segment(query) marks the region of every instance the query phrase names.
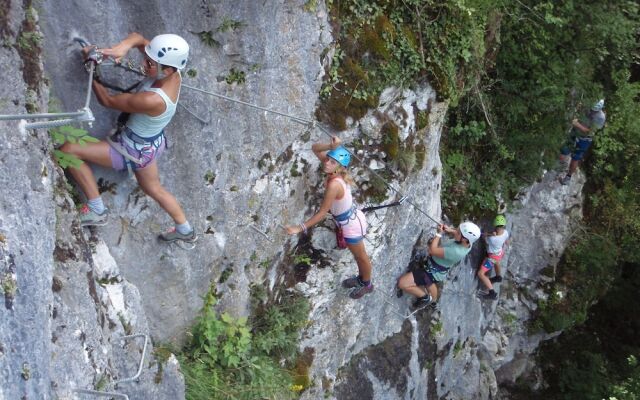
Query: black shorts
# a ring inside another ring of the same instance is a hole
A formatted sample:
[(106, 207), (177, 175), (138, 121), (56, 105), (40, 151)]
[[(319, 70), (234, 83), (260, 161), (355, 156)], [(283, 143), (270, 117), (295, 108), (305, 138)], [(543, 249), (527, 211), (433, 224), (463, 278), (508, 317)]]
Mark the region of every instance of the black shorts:
[(431, 274), (426, 271), (422, 268), (417, 268), (412, 272), (415, 284), (419, 286), (423, 286), (428, 287), (437, 282), (436, 281)]

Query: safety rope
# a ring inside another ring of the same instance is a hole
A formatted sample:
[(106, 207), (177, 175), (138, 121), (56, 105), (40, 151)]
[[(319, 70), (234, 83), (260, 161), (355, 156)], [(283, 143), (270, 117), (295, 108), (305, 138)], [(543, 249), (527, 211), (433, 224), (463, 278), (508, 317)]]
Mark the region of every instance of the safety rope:
[[(334, 136), (333, 134), (315, 121), (313, 121), (296, 116), (246, 102), (213, 92), (187, 85), (183, 83), (182, 86), (189, 89), (229, 101), (247, 106), (256, 109), (282, 116), (300, 124), (305, 125), (311, 128), (316, 127), (330, 138)], [(403, 201), (405, 201), (436, 224), (440, 225), (442, 223), (432, 217), (406, 196), (403, 195), (401, 191), (393, 186), (383, 177), (365, 164), (361, 158), (360, 158), (351, 151), (345, 148), (350, 154), (354, 158), (362, 165), (366, 167), (369, 171), (384, 183), (386, 187), (387, 187), (393, 191), (403, 199), (397, 202), (399, 204)]]
[[(214, 92), (198, 88), (182, 83), (182, 87), (228, 101), (284, 117), (312, 129), (316, 127), (330, 138), (335, 136), (321, 125), (314, 121), (271, 109), (233, 98)], [(101, 59), (90, 63), (89, 78), (89, 86), (87, 90), (87, 96), (84, 111), (76, 113), (66, 113), (66, 115), (74, 118), (70, 121), (75, 121), (77, 118), (88, 114), (91, 118), (85, 117), (86, 121), (90, 123), (94, 120), (93, 116), (88, 108), (91, 94), (91, 84), (93, 77), (95, 65), (110, 66), (121, 68), (139, 75), (144, 75), (140, 67), (135, 69), (135, 65), (131, 60), (127, 60), (117, 63), (111, 59), (105, 60)], [(387, 180), (374, 170), (366, 165), (363, 160), (350, 150), (345, 148), (349, 154), (394, 192), (401, 197), (401, 201), (395, 202), (399, 204), (404, 201), (412, 206), (418, 211), (439, 226), (442, 222), (432, 217), (399, 190), (392, 185)], [(36, 118), (37, 115), (44, 117), (49, 115), (53, 118), (59, 117), (61, 113), (56, 113), (52, 114), (41, 114), (10, 116), (0, 116), (0, 120), (7, 119), (22, 119), (26, 116), (30, 118)], [(25, 128), (29, 129), (35, 126), (43, 128), (49, 127), (60, 126), (68, 124), (69, 120), (65, 120), (65, 124), (61, 121), (46, 123), (27, 124)], [(201, 122), (208, 123), (186, 107), (182, 107)], [(88, 43), (80, 39), (76, 39), (77, 43), (88, 45)], [(122, 89), (111, 86), (116, 90), (122, 90)]]

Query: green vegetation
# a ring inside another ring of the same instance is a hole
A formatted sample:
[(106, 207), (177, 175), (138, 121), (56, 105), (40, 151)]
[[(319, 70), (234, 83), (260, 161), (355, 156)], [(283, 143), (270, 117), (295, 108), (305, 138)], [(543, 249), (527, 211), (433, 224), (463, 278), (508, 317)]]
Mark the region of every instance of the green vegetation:
[(244, 23), (240, 21), (231, 19), (231, 18), (224, 17), (222, 22), (216, 30), (216, 32), (220, 32), (235, 31), (239, 29), (244, 26)]
[(234, 68), (231, 68), (228, 73), (224, 78), (226, 83), (229, 84), (238, 83), (236, 84), (241, 84), (245, 83), (246, 78), (246, 74), (243, 70), (239, 70)]
[(209, 186), (214, 184), (216, 178), (216, 174), (213, 171), (209, 170), (205, 173), (204, 179), (207, 185), (209, 185)]
[(306, 254), (299, 254), (294, 257), (294, 263), (295, 265), (302, 264), (309, 266), (312, 264), (312, 260), (310, 256)]
[[(97, 143), (99, 140), (89, 135), (86, 130), (73, 127), (73, 126), (68, 125), (57, 128), (53, 128), (49, 132), (54, 144), (61, 145), (66, 142), (83, 145), (90, 143)], [(81, 160), (74, 156), (63, 152), (59, 150), (54, 150), (54, 155), (61, 168), (73, 167), (77, 168), (82, 164)]]
[(196, 33), (202, 42), (207, 46), (214, 48), (220, 47), (221, 46), (220, 42), (216, 40), (213, 36), (215, 32), (211, 31), (203, 31)]
[(432, 336), (436, 336), (441, 333), (443, 332), (443, 325), (442, 321), (438, 320), (439, 321), (433, 322), (431, 323), (430, 328), (430, 335)]
[(43, 37), (41, 33), (36, 31), (24, 31), (17, 39), (17, 45), (20, 50), (27, 52), (31, 52), (35, 51), (41, 47)]
[[(487, 39), (493, 35), (495, 41), (487, 44), (484, 60), (484, 71), (472, 78), (467, 77), (468, 89), (457, 108), (450, 111), (448, 135), (443, 135), (444, 180), (443, 184), (444, 206), (453, 216), (478, 216), (496, 209), (495, 193), (502, 193), (504, 197), (511, 198), (524, 186), (535, 180), (542, 170), (555, 167), (560, 145), (565, 139), (569, 120), (580, 114), (598, 98), (606, 97), (609, 114), (608, 126), (598, 137), (594, 147), (599, 165), (592, 171), (602, 175), (605, 165), (623, 172), (627, 168), (619, 161), (635, 155), (633, 148), (621, 149), (634, 123), (629, 118), (639, 113), (632, 92), (638, 89), (628, 82), (628, 69), (637, 53), (635, 35), (638, 21), (637, 4), (631, 2), (601, 3), (535, 1), (517, 2), (505, 1), (493, 16), (488, 16)], [(614, 166), (607, 159), (616, 161)]]
[(330, 7), (331, 19), (338, 41), (333, 57), (333, 62), (321, 92), (324, 102), (318, 111), (318, 117), (340, 130), (345, 129), (347, 116), (358, 120), (370, 108), (377, 105), (378, 97), (383, 89), (392, 86), (404, 88), (413, 86), (426, 78), (432, 82), (440, 95), (449, 99), (455, 104), (462, 94), (465, 84), (459, 77), (459, 70), (471, 70), (483, 65), (485, 24), (489, 11), (498, 5), (500, 1), (370, 0), (351, 1), (332, 1)]
[(209, 399), (288, 399), (296, 398), (296, 393), (307, 387), (297, 382), (305, 382), (304, 377), (296, 376), (298, 330), (304, 326), (309, 309), (308, 302), (304, 298), (285, 297), (273, 304), (263, 305), (261, 301), (256, 301), (252, 319), (242, 318), (235, 318), (226, 313), (218, 314), (214, 309), (217, 300), (212, 290), (206, 297), (202, 312), (191, 332), (191, 339), (179, 357), (187, 388), (186, 398), (190, 400)]
[(6, 273), (0, 276), (0, 289), (1, 293), (10, 298), (14, 298), (17, 291), (18, 285), (12, 273)]
[(637, 288), (640, 283), (640, 272), (635, 264), (625, 264), (620, 275), (612, 289), (594, 306), (590, 309), (585, 323), (571, 330), (567, 330), (556, 340), (544, 344), (541, 350), (540, 363), (543, 369), (549, 388), (535, 398), (559, 398), (571, 400), (594, 399), (608, 399), (611, 395), (620, 400), (636, 400), (640, 391), (640, 369), (637, 364), (637, 358), (640, 352), (636, 333), (640, 330), (640, 321), (637, 317), (637, 311), (640, 306), (640, 299), (637, 295)]
[[(521, 189), (539, 178), (543, 170), (555, 169), (560, 145), (565, 141), (570, 119), (582, 115), (597, 98), (606, 98), (607, 126), (595, 136), (594, 145), (583, 167), (589, 178), (584, 194), (587, 226), (573, 238), (547, 289), (550, 297), (541, 303), (532, 328), (552, 331), (576, 328), (580, 333), (572, 333), (559, 350), (563, 362), (549, 363), (553, 383), (547, 393), (554, 398), (637, 398), (638, 366), (627, 362), (629, 355), (640, 356), (640, 346), (629, 338), (613, 335), (613, 346), (623, 347), (619, 352), (601, 350), (602, 345), (592, 334), (608, 339), (608, 333), (593, 328), (589, 319), (597, 318), (595, 302), (610, 302), (605, 326), (618, 326), (611, 321), (617, 313), (626, 315), (625, 319), (638, 320), (626, 314), (631, 303), (620, 291), (610, 291), (627, 282), (621, 281), (622, 267), (637, 269), (640, 258), (635, 246), (640, 240), (640, 112), (640, 75), (638, 37), (640, 21), (638, 2), (619, 0), (614, 2), (529, 0), (366, 0), (335, 1), (328, 2), (331, 20), (337, 40), (321, 94), (323, 103), (317, 112), (318, 118), (339, 130), (346, 129), (349, 118), (358, 119), (377, 103), (381, 91), (388, 86), (413, 87), (427, 79), (451, 106), (441, 145), (443, 209), (453, 222), (495, 214), (498, 196), (512, 200)], [(393, 125), (385, 123), (381, 148), (398, 170), (411, 170), (413, 147), (399, 141)], [(365, 194), (372, 201), (384, 198), (384, 185), (372, 179)], [(428, 112), (418, 114), (417, 128), (422, 129), (428, 125)], [(421, 152), (416, 152), (416, 164), (422, 165)], [(567, 354), (566, 347), (575, 348), (575, 352)]]
[(459, 340), (457, 340), (453, 348), (453, 356), (454, 358), (458, 356), (462, 350), (463, 348), (463, 343)]
[(587, 318), (587, 311), (593, 303), (604, 295), (618, 274), (616, 247), (607, 242), (603, 242), (602, 236), (590, 235), (578, 240), (565, 255), (558, 268), (558, 279), (548, 287), (547, 291), (550, 295), (546, 301), (540, 303), (537, 318), (534, 322), (534, 328), (541, 328), (548, 332), (563, 330), (577, 324), (583, 324)]

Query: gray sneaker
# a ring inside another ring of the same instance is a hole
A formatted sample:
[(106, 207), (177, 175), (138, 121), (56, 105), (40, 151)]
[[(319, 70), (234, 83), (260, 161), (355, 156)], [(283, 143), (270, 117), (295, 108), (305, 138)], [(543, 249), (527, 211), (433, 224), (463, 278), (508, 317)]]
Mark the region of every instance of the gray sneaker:
[(186, 234), (182, 234), (177, 231), (174, 227), (168, 231), (159, 235), (159, 239), (162, 241), (169, 242), (179, 241), (178, 240), (191, 243), (195, 242), (197, 238), (193, 229), (192, 229), (190, 233)]
[(81, 226), (101, 226), (106, 225), (108, 219), (109, 211), (106, 207), (102, 214), (99, 214), (93, 211), (85, 204), (79, 210), (80, 214), (80, 218)]
[(563, 177), (559, 178), (559, 182), (563, 185), (568, 185), (571, 179), (571, 175), (566, 175)]

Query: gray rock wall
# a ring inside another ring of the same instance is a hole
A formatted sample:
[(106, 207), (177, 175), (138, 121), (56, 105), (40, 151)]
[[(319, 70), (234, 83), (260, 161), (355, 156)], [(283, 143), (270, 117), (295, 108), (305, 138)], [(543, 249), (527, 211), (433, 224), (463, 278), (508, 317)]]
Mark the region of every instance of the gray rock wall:
[[(180, 100), (205, 123), (181, 108), (168, 129), (170, 149), (159, 161), (162, 183), (180, 200), (201, 239), (193, 251), (157, 243), (155, 236), (171, 225), (170, 218), (125, 175), (96, 167), (112, 217), (107, 227), (80, 229), (60, 171), (52, 162), (46, 132), (21, 132), (17, 123), (0, 123), (3, 195), (0, 201), (0, 257), (5, 307), (0, 307), (0, 398), (72, 398), (74, 388), (114, 390), (134, 398), (183, 399), (184, 387), (175, 358), (146, 356), (140, 382), (114, 385), (115, 381), (135, 374), (142, 347), (140, 340), (123, 345), (119, 337), (129, 333), (147, 333), (157, 342), (181, 342), (202, 304), (202, 297), (214, 282), (221, 298), (220, 307), (238, 316), (247, 314), (251, 284), (265, 284), (278, 291), (284, 284), (283, 264), (299, 238), (286, 236), (277, 225), (301, 221), (315, 210), (322, 177), (314, 173), (318, 165), (310, 149), (312, 141), (328, 139), (319, 129), (307, 129), (288, 119), (183, 89)], [(358, 197), (367, 189), (372, 175), (365, 166), (391, 171), (391, 183), (414, 203), (369, 214), (370, 232), (365, 243), (373, 263), (374, 292), (357, 301), (349, 299), (339, 283), (357, 270), (349, 252), (335, 250), (333, 233), (320, 227), (312, 231), (311, 246), (322, 251), (330, 267), (315, 265), (293, 289), (308, 297), (313, 306), (300, 345), (313, 359), (310, 370), (312, 385), (301, 398), (456, 399), (496, 397), (499, 385), (531, 371), (530, 354), (545, 336), (529, 336), (525, 324), (544, 293), (538, 289), (540, 269), (556, 263), (566, 244), (572, 213), (580, 215), (580, 180), (560, 188), (551, 173), (527, 192), (509, 217), (514, 239), (504, 263), (507, 280), (501, 284), (499, 302), (483, 305), (476, 296), (475, 269), (482, 256), (480, 247), (449, 274), (437, 310), (409, 316), (411, 299), (394, 297), (395, 279), (405, 271), (415, 245), (422, 245), (435, 225), (424, 213), (437, 218), (440, 214), (441, 163), (437, 152), (448, 104), (439, 102), (429, 85), (412, 91), (386, 90), (378, 107), (339, 136), (348, 144), (360, 136), (367, 137), (352, 170), (360, 186)], [(73, 111), (81, 106), (86, 83), (77, 48), (69, 39), (79, 35), (101, 46), (112, 45), (135, 29), (148, 37), (169, 31), (183, 35), (191, 45), (190, 72), (184, 83), (311, 120), (323, 76), (322, 57), (331, 40), (324, 4), (309, 12), (304, 1), (244, 2), (173, 2), (85, 1), (63, 2), (46, 0), (38, 4), (43, 40), (44, 70), (59, 108)], [(383, 139), (380, 126), (389, 119), (397, 123), (401, 140), (425, 147), (425, 161), (405, 177), (376, 150)], [(21, 112), (32, 99), (19, 68), (23, 59), (12, 47), (1, 47), (0, 62), (7, 74), (0, 90), (2, 112)], [(99, 138), (113, 127), (115, 115), (92, 100), (91, 108), (97, 119), (90, 131)], [(8, 40), (14, 44), (25, 16), (20, 4), (11, 1)], [(417, 111), (428, 111), (429, 126), (417, 131), (415, 124)], [(231, 69), (245, 72), (245, 83), (226, 83)], [(110, 77), (126, 87), (136, 77), (119, 71)], [(36, 101), (45, 112), (48, 93), (44, 85)], [(207, 31), (218, 44), (208, 47), (198, 33)], [(387, 199), (396, 197), (389, 189)]]
[[(150, 334), (138, 289), (124, 279), (103, 241), (91, 232), (80, 228), (75, 207), (68, 195), (65, 180), (52, 158), (52, 147), (46, 130), (25, 131), (17, 121), (0, 122), (0, 157), (3, 166), (0, 178), (4, 193), (0, 200), (0, 338), (0, 399), (76, 399), (76, 389), (95, 389), (129, 395), (131, 399), (175, 399), (184, 397), (184, 384), (175, 358), (168, 353), (160, 359), (155, 357), (152, 343), (148, 344), (138, 381), (115, 385), (116, 381), (136, 375), (142, 356), (143, 338), (122, 342), (121, 336), (133, 334)], [(0, 48), (0, 63), (7, 71), (0, 89), (0, 102), (3, 114), (22, 114), (25, 110), (47, 112), (48, 89), (42, 76), (37, 40), (26, 42), (25, 35), (38, 35), (38, 31), (25, 29), (25, 20), (37, 21), (38, 13), (23, 8), (23, 2), (9, 2), (3, 5), (3, 12), (8, 12), (8, 29), (2, 32), (5, 45)]]
[[(168, 129), (169, 150), (159, 161), (162, 183), (178, 198), (200, 237), (197, 248), (191, 252), (158, 243), (155, 236), (172, 225), (170, 218), (125, 175), (101, 169), (95, 170), (111, 187), (103, 196), (113, 216), (110, 224), (99, 231), (126, 278), (139, 288), (154, 336), (163, 341), (180, 339), (202, 305), (202, 296), (226, 268), (235, 271), (222, 290), (230, 293), (222, 299), (222, 305), (239, 314), (246, 314), (249, 286), (253, 280), (251, 256), (255, 252), (262, 261), (281, 258), (283, 235), (274, 246), (251, 228), (252, 224), (271, 233), (291, 218), (301, 218), (305, 208), (301, 201), (304, 189), (303, 178), (292, 178), (290, 172), (292, 164), (286, 150), (309, 149), (310, 145), (299, 140), (305, 128), (285, 118), (217, 99), (183, 88), (180, 101), (200, 117), (211, 122), (204, 124), (181, 108)], [(303, 9), (304, 1), (260, 2), (203, 2), (145, 3), (144, 7), (125, 1), (94, 2), (74, 1), (74, 7), (64, 7), (57, 1), (44, 1), (43, 20), (46, 48), (67, 45), (70, 37), (78, 34), (97, 44), (104, 46), (116, 43), (131, 31), (138, 31), (150, 38), (159, 33), (174, 32), (183, 35), (191, 47), (188, 69), (195, 70), (196, 77), (183, 79), (187, 84), (311, 120), (321, 81), (320, 55), (329, 39), (325, 12), (310, 13)], [(84, 84), (69, 76), (84, 77), (77, 52), (68, 46), (68, 52), (45, 51), (47, 71), (50, 75), (54, 94), (70, 109), (77, 103)], [(93, 101), (92, 108), (98, 119), (91, 132), (100, 137), (113, 126), (113, 115)], [(229, 84), (221, 79), (232, 69), (245, 71), (245, 84)], [(196, 33), (209, 31), (220, 45), (212, 47), (205, 45)], [(258, 168), (258, 162), (265, 156), (266, 168)], [(314, 130), (314, 141), (323, 135)], [(130, 58), (140, 57), (134, 49)]]

